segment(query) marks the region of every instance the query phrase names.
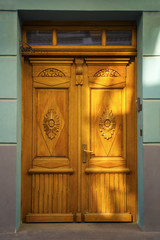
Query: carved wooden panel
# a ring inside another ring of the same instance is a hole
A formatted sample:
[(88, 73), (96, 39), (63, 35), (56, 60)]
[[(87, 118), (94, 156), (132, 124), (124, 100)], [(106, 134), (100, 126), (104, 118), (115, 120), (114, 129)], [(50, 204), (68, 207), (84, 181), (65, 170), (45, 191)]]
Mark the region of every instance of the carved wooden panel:
[(123, 134), (122, 123), (122, 91), (114, 89), (112, 90), (97, 89), (92, 89), (91, 92), (91, 148), (95, 156), (104, 157), (108, 157), (112, 156), (121, 157), (123, 149), (122, 138)]
[(48, 68), (46, 69), (45, 69), (39, 73), (38, 77), (65, 77), (65, 74), (61, 71), (59, 69), (53, 68)]
[(120, 75), (117, 71), (112, 69), (106, 68), (104, 69), (102, 69), (95, 73), (94, 76), (95, 77), (119, 77)]
[(93, 78), (94, 77), (98, 78), (99, 77), (109, 77), (107, 78), (111, 77), (113, 78), (126, 77), (126, 66), (122, 65), (122, 66), (117, 64), (113, 65), (113, 63), (106, 63), (106, 65), (101, 65), (97, 63), (98, 64), (94, 64), (94, 66), (89, 66), (88, 69), (88, 76)]
[(108, 139), (112, 138), (112, 134), (113, 135), (115, 131), (116, 123), (115, 118), (112, 112), (113, 111), (108, 109), (110, 108), (106, 108), (103, 112), (103, 113), (100, 118), (99, 125), (100, 131), (103, 137), (108, 140)]
[(126, 211), (126, 174), (119, 173), (113, 174), (115, 173), (109, 173), (105, 174), (104, 173), (100, 174), (90, 174), (89, 177), (89, 213), (125, 213)]
[(83, 65), (84, 61), (83, 58), (77, 58), (75, 59), (76, 69), (76, 85), (83, 85), (83, 77), (84, 79), (83, 72)]
[(36, 95), (35, 108), (37, 115), (35, 116), (35, 120), (36, 136), (35, 140), (36, 150), (36, 156), (59, 156), (68, 157), (68, 129), (67, 131), (68, 125), (68, 90), (50, 89), (51, 90), (45, 89), (40, 89), (36, 91)]
[(53, 61), (53, 63), (48, 63), (51, 61), (44, 61), (44, 64), (43, 61), (38, 61), (34, 63), (34, 60), (33, 62), (34, 66), (33, 71), (33, 77), (41, 77), (45, 78), (47, 77), (52, 78), (56, 78), (56, 77), (60, 78), (69, 77), (71, 76), (71, 69), (69, 64), (59, 64), (58, 61)]
[(69, 192), (68, 186), (69, 182), (69, 175), (67, 174), (33, 174), (32, 177), (32, 213), (46, 214), (57, 213), (68, 213), (69, 211), (69, 204), (68, 200)]

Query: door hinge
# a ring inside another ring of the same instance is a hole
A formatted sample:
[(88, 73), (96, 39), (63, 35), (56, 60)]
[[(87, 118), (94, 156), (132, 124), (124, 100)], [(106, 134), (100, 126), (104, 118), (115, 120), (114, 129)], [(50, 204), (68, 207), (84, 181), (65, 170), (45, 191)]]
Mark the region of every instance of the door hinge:
[(137, 105), (137, 110), (138, 112), (142, 111), (142, 104), (140, 102), (140, 98), (138, 97), (136, 101)]

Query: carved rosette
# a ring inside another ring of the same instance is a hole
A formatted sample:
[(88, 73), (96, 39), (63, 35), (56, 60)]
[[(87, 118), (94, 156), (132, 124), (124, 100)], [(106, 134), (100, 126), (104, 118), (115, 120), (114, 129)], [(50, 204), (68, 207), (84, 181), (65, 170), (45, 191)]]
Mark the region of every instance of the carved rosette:
[(112, 112), (112, 110), (109, 110), (107, 107), (106, 109), (103, 113), (100, 118), (99, 125), (100, 130), (101, 134), (104, 138), (108, 140), (108, 139), (112, 138), (112, 134), (113, 135), (115, 130), (116, 124), (115, 118)]
[(61, 71), (55, 68), (50, 68), (46, 69), (41, 72), (40, 72), (38, 76), (41, 77), (65, 77), (65, 74)]
[(102, 69), (100, 70), (94, 74), (94, 77), (119, 77), (120, 75), (118, 72), (112, 69)]
[(54, 139), (59, 131), (60, 125), (59, 121), (59, 117), (54, 109), (50, 109), (44, 117), (43, 122), (44, 130), (49, 139), (52, 139), (50, 140)]

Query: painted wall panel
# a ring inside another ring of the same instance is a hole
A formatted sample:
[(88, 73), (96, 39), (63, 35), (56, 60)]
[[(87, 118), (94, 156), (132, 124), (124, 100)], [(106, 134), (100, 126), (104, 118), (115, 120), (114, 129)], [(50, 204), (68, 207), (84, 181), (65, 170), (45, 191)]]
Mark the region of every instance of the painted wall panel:
[(17, 53), (17, 12), (0, 11), (0, 48), (0, 55), (16, 55)]
[(145, 144), (144, 147), (144, 211), (144, 220), (145, 230), (158, 231), (159, 231), (160, 227), (160, 206), (159, 208), (160, 200), (160, 192), (159, 190), (160, 176), (159, 172), (160, 168), (160, 144), (152, 144), (154, 145), (149, 144)]
[(143, 60), (143, 98), (152, 98), (152, 99), (156, 98), (160, 98), (160, 57), (144, 57)]
[[(21, 120), (22, 114), (21, 110), (22, 108), (21, 104), (22, 94), (22, 78), (21, 80), (22, 73), (21, 68), (22, 70), (21, 61), (22, 57), (20, 51), (18, 51), (17, 58), (17, 153), (16, 172), (16, 231), (19, 227), (21, 222)], [(18, 21), (18, 33), (17, 33), (19, 41), (21, 41), (21, 28), (20, 21)]]
[(160, 55), (160, 12), (145, 12), (143, 18), (144, 23), (143, 34), (143, 54), (146, 55)]
[(98, 0), (100, 1), (95, 0), (91, 0), (85, 1), (86, 0), (77, 1), (71, 0), (65, 1), (53, 0), (55, 1), (49, 0), (44, 0), (46, 1), (40, 0), (34, 0), (36, 1), (30, 0), (1, 0), (1, 9), (6, 9), (4, 10), (11, 9), (33, 9), (54, 10), (150, 10), (160, 10), (160, 4), (159, 0), (151, 0), (153, 1), (147, 0), (133, 0), (135, 1), (121, 0), (122, 1), (116, 0), (112, 1), (108, 0)]
[(160, 100), (144, 100), (143, 103), (143, 140), (145, 142), (155, 143), (156, 142), (160, 142)]
[(15, 231), (16, 211), (16, 145), (0, 145), (0, 232), (13, 232)]
[(1, 110), (0, 119), (0, 142), (3, 143), (16, 143), (16, 138), (17, 122), (16, 124), (17, 118), (17, 101), (15, 100), (0, 100), (0, 112)]
[[(137, 113), (137, 165), (138, 185), (138, 223), (139, 225), (143, 230), (144, 226), (144, 201), (143, 182), (143, 139), (141, 135), (140, 137), (140, 129), (144, 128), (143, 127), (143, 114), (144, 113), (141, 112)], [(142, 93), (142, 54), (143, 38), (142, 34), (143, 30), (143, 15), (138, 22), (137, 35), (137, 45), (138, 49), (137, 62), (137, 97), (140, 97), (142, 103), (143, 96)]]
[(0, 57), (0, 74), (1, 72), (0, 81), (0, 98), (16, 98), (17, 96), (17, 58), (15, 57)]

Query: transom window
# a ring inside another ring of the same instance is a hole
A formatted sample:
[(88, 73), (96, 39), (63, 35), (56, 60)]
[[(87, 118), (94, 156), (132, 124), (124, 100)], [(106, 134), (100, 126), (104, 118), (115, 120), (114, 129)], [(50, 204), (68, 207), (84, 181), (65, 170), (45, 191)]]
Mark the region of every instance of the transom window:
[(115, 49), (120, 51), (129, 52), (136, 52), (136, 28), (135, 23), (130, 24), (127, 22), (111, 22), (88, 22), (84, 23), (78, 22), (78, 24), (71, 22), (63, 22), (66, 24), (64, 25), (60, 22), (54, 24), (45, 22), (37, 25), (33, 22), (28, 25), (26, 24), (23, 28), (23, 49), (29, 49), (28, 44), (35, 51), (39, 49), (50, 52), (58, 51), (64, 48), (64, 53), (68, 48), (71, 52), (85, 50), (82, 52), (89, 51), (89, 52), (93, 51), (93, 46), (98, 52), (109, 51), (114, 52)]

